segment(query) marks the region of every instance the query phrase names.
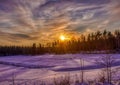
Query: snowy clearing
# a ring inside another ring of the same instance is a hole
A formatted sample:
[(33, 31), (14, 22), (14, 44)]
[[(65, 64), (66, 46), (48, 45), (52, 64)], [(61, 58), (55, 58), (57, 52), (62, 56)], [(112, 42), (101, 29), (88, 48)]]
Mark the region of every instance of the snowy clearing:
[[(102, 66), (100, 66), (96, 64), (96, 60), (100, 60), (99, 58), (102, 56), (106, 56), (106, 54), (74, 54), (56, 55), (51, 55), (45, 54), (47, 55), (33, 56), (12, 56), (0, 57), (0, 85), (6, 85), (7, 82), (13, 78), (11, 77), (15, 76), (15, 78), (16, 82), (18, 80), (19, 82), (22, 81), (21, 84), (24, 80), (24, 82), (29, 81), (36, 80), (36, 81), (40, 80), (43, 81), (50, 82), (50, 80), (56, 77), (62, 77), (60, 76), (70, 75), (74, 80), (77, 74), (78, 76), (80, 72), (80, 60), (81, 58), (85, 60), (84, 61), (85, 79), (96, 79), (102, 68), (105, 68)], [(113, 68), (119, 68), (120, 66), (120, 54), (108, 54), (111, 56), (116, 60), (113, 65)], [(117, 77), (120, 77), (120, 72), (118, 72)]]

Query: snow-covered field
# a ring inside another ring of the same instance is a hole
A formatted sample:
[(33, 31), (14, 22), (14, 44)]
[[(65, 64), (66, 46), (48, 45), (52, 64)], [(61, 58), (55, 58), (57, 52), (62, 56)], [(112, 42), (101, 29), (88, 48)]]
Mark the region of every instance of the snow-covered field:
[[(85, 71), (85, 78), (86, 80), (91, 79), (97, 79), (98, 76), (100, 72), (103, 67), (97, 66), (96, 61), (99, 61), (101, 56), (106, 56), (106, 54), (74, 54), (56, 55), (51, 55), (45, 54), (47, 55), (33, 56), (12, 56), (0, 57), (0, 85), (7, 85), (7, 83), (13, 83), (8, 81), (12, 80), (14, 78), (16, 82), (20, 82), (21, 84), (19, 85), (22, 85), (23, 82), (42, 81), (48, 82), (53, 81), (54, 78), (63, 76), (68, 75), (72, 77), (74, 79), (77, 77), (75, 76), (80, 74), (80, 60), (81, 58), (84, 59)], [(111, 56), (116, 60), (113, 66), (113, 68), (120, 67), (120, 54), (108, 54)], [(120, 73), (118, 70), (117, 77), (120, 77)]]

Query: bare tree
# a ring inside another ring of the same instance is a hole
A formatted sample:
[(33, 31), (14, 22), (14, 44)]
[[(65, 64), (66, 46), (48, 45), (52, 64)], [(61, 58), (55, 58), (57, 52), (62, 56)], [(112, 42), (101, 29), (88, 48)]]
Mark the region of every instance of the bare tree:
[(112, 66), (115, 61), (115, 60), (112, 56), (108, 55), (102, 57), (101, 58), (97, 63), (103, 67), (104, 67), (102, 71), (103, 71), (104, 75), (103, 77), (106, 77), (107, 82), (111, 84), (112, 78), (112, 70), (113, 72)]
[(103, 70), (99, 73), (98, 74), (98, 81), (102, 83), (105, 83), (106, 79), (105, 78), (105, 72)]
[(84, 81), (84, 61), (81, 57), (80, 60), (80, 75), (81, 83), (85, 82)]
[(15, 74), (13, 72), (12, 81), (12, 85), (15, 85)]

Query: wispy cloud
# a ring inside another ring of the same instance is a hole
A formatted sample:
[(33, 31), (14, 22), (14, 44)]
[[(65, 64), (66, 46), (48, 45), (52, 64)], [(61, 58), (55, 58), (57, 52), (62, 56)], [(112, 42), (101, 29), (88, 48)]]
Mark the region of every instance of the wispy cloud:
[[(76, 36), (80, 33), (86, 32), (90, 31), (89, 32), (97, 30), (111, 29), (111, 27), (115, 27), (115, 28), (119, 27), (119, 25), (114, 23), (119, 23), (120, 17), (119, 19), (120, 11), (119, 12), (120, 7), (119, 0), (113, 0), (115, 1), (109, 0), (11, 0), (13, 1), (7, 0), (0, 0), (0, 32), (1, 30), (0, 39), (1, 37), (0, 43), (3, 44), (3, 42), (10, 44), (23, 44), (37, 42), (44, 42), (53, 40), (57, 38), (58, 38), (61, 33), (64, 33)], [(112, 20), (114, 20), (114, 21), (111, 25)]]

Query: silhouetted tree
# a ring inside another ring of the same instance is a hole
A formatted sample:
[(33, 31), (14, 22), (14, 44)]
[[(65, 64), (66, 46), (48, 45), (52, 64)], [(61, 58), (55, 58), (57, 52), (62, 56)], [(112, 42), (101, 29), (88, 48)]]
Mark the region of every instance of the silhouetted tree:
[(90, 33), (87, 35), (85, 35), (81, 34), (78, 38), (78, 39), (74, 37), (73, 37), (69, 40), (63, 42), (59, 40), (53, 41), (55, 42), (47, 43), (46, 45), (40, 44), (33, 43), (33, 45), (29, 46), (0, 46), (0, 56), (18, 55), (36, 55), (48, 53), (62, 54), (69, 53), (81, 53), (79, 52), (85, 53), (92, 52), (90, 53), (98, 51), (100, 51), (98, 52), (103, 51), (107, 53), (120, 52), (120, 30), (116, 30), (114, 33), (109, 31), (104, 30), (103, 32), (101, 31), (94, 32)]

